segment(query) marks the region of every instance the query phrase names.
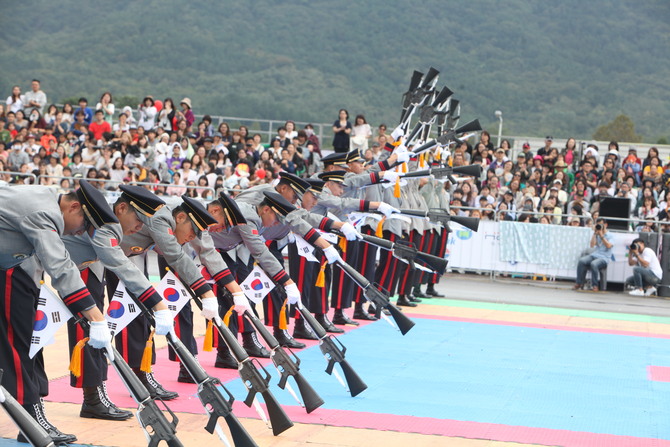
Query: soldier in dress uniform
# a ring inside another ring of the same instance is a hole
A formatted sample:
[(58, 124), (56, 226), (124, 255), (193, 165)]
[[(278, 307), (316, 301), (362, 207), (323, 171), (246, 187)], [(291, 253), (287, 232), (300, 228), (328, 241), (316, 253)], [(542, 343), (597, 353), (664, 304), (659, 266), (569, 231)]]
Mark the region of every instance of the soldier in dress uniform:
[[(173, 316), (166, 303), (135, 264), (129, 262), (120, 246), (123, 236), (132, 234), (140, 230), (144, 224), (138, 217), (137, 205), (122, 194), (111, 210), (101, 192), (85, 181), (81, 181), (79, 193), (85, 203), (88, 228), (80, 235), (68, 235), (63, 237), (64, 244), (73, 261), (79, 268), (82, 279), (86, 284), (100, 310), (104, 309), (104, 269), (107, 268), (123, 281), (129, 293), (135, 297), (148, 307), (153, 308), (157, 334), (165, 335), (173, 328)], [(132, 413), (118, 408), (112, 402), (107, 393), (106, 385), (108, 365), (102, 351), (84, 347), (82, 354), (82, 374), (78, 377), (71, 374), (70, 385), (77, 388), (83, 388), (84, 399), (80, 413), (80, 417), (112, 420), (124, 420), (132, 417)], [(121, 190), (127, 189), (135, 192), (136, 197), (141, 196), (143, 203), (148, 204), (142, 212), (151, 214), (165, 204), (143, 187), (122, 185)], [(68, 334), (71, 356), (77, 342), (88, 336), (88, 331), (70, 319), (68, 323)]]
[[(320, 228), (323, 224), (323, 216), (318, 218), (318, 222), (304, 221), (309, 218), (309, 213), (302, 209), (293, 209), (290, 216), (286, 216), (280, 223), (266, 229), (263, 234), (266, 241), (270, 241), (269, 249), (283, 267), (283, 256), (280, 251), (288, 243), (291, 230), (303, 236), (308, 243), (323, 249), (330, 263), (341, 258), (332, 245), (322, 238), (314, 228)], [(309, 183), (302, 179), (293, 175), (282, 172), (277, 185), (260, 185), (244, 191), (234, 199), (239, 203), (247, 203), (257, 206), (268, 198), (262, 196), (266, 192), (278, 193), (291, 205), (295, 204), (310, 187)], [(265, 320), (267, 325), (277, 328), (280, 320), (279, 316), (286, 295), (281, 291), (274, 289), (264, 300)], [(249, 251), (243, 246), (238, 246), (235, 254), (248, 269), (238, 268), (239, 277), (244, 277), (252, 270), (249, 261)], [(244, 337), (257, 339), (256, 334), (251, 324), (245, 320), (242, 331)], [(259, 356), (268, 357), (270, 353), (263, 347)], [(304, 347), (302, 343), (294, 341), (294, 345)], [(340, 228), (342, 224), (334, 224), (335, 228)]]
[[(86, 318), (90, 325), (89, 344), (96, 349), (110, 346), (111, 335), (103, 316), (81, 278), (77, 267), (68, 255), (61, 238), (64, 234), (77, 234), (83, 232), (86, 226), (85, 211), (88, 207), (79, 193), (60, 194), (52, 188), (40, 186), (16, 186), (0, 188), (0, 254), (0, 306), (3, 310), (0, 314), (0, 364), (3, 368), (2, 384), (7, 390), (46, 431), (56, 444), (76, 442), (76, 436), (63, 433), (46, 419), (42, 397), (48, 395), (48, 382), (41, 358), (28, 358), (39, 291), (35, 278), (41, 275), (41, 268), (50, 276), (52, 285), (59, 293), (65, 304), (72, 313)], [(20, 433), (17, 439), (21, 442), (28, 442)]]
[[(347, 219), (347, 214), (354, 211), (365, 212), (376, 210), (388, 215), (399, 211), (383, 202), (371, 202), (355, 198), (343, 198), (346, 171), (330, 171), (319, 174), (319, 178), (325, 182), (322, 193), (317, 202), (310, 211), (316, 215), (324, 215), (330, 211), (339, 219)], [(351, 306), (354, 289), (359, 287), (353, 282), (349, 281), (345, 287), (345, 273), (340, 269), (334, 269), (331, 299), (331, 305), (335, 310), (332, 324), (324, 314), (317, 317), (325, 328), (330, 328), (332, 332), (340, 332), (342, 329), (332, 328), (333, 324), (358, 324), (347, 316), (343, 310)], [(373, 172), (349, 177), (363, 187), (362, 180), (369, 184), (374, 184), (384, 179), (384, 175), (377, 172)], [(346, 250), (342, 258), (346, 262), (351, 259), (356, 260), (355, 254), (352, 249), (351, 257), (349, 248), (355, 240), (346, 242)]]
[[(218, 314), (218, 303), (210, 285), (206, 281), (190, 256), (185, 253), (182, 245), (196, 238), (205, 237), (207, 227), (216, 223), (215, 219), (196, 201), (186, 196), (182, 197), (184, 203), (172, 209), (165, 206), (156, 209), (151, 207), (145, 196), (141, 196), (139, 189), (123, 188), (123, 196), (129, 201), (136, 204), (140, 212), (138, 216), (145, 225), (137, 232), (124, 238), (120, 245), (126, 256), (138, 256), (153, 248), (174, 270), (184, 284), (202, 298), (203, 314), (207, 318), (212, 318)], [(178, 397), (177, 393), (165, 389), (157, 380), (153, 374), (141, 371), (140, 367), (145, 343), (151, 333), (146, 318), (140, 316), (134, 320), (116, 337), (117, 347), (126, 360), (154, 397), (169, 400)], [(227, 268), (213, 248), (209, 252), (200, 253), (201, 259), (210, 261), (208, 267), (215, 281), (225, 286), (234, 281)], [(112, 272), (107, 271), (108, 295), (112, 296), (119, 281)], [(184, 343), (193, 354), (197, 353), (197, 347), (191, 335), (192, 343)], [(179, 380), (188, 382), (188, 373), (180, 367)], [(182, 330), (190, 330), (177, 324), (174, 330), (179, 337)], [(236, 292), (242, 292), (238, 285)], [(152, 363), (156, 361), (154, 352)]]
[[(269, 276), (273, 282), (283, 285), (287, 295), (289, 303), (296, 303), (300, 298), (300, 293), (297, 287), (276, 257), (270, 252), (265, 242), (264, 235), (267, 228), (277, 223), (276, 212), (269, 206), (256, 206), (243, 202), (237, 203), (225, 194), (221, 193), (218, 199), (208, 204), (207, 208), (220, 224), (210, 229), (210, 234), (215, 246), (235, 276), (241, 268), (245, 271), (249, 270), (250, 259), (246, 263), (234, 256), (234, 250), (238, 245), (242, 245), (247, 249), (251, 256)], [(237, 368), (237, 364), (219, 336), (215, 366), (223, 368)], [(274, 332), (275, 337), (281, 345), (294, 348), (304, 347), (288, 335), (285, 330), (275, 327)], [(221, 306), (221, 316), (225, 315), (231, 305), (222, 294), (217, 293)], [(233, 333), (237, 333), (239, 329), (238, 318), (230, 318), (230, 326)], [(243, 332), (243, 337), (252, 337), (251, 332)], [(247, 344), (252, 344), (253, 340), (247, 340)], [(238, 280), (244, 279), (238, 276)]]

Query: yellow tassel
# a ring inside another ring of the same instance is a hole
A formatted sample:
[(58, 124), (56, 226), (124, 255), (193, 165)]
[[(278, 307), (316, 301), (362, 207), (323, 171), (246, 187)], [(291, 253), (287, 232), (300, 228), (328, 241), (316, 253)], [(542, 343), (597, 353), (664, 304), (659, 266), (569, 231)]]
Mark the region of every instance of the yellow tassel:
[(376, 229), (375, 236), (379, 238), (382, 238), (383, 236), (383, 225), (386, 219), (386, 217), (383, 217), (379, 222)]
[(315, 286), (321, 288), (325, 287), (325, 269), (327, 265), (328, 264), (324, 262), (321, 266), (316, 280)]
[(288, 328), (287, 314), (286, 310), (287, 304), (287, 300), (285, 300), (281, 308), (280, 312), (278, 328), (281, 330), (289, 329)]
[(400, 178), (397, 178), (396, 183), (394, 187), (394, 197), (396, 198), (400, 198), (401, 196), (401, 191)]
[(152, 367), (151, 363), (152, 361), (152, 352), (154, 331), (152, 330), (146, 342), (141, 362), (140, 371), (147, 373), (152, 373)]
[(223, 321), (223, 323), (227, 326), (229, 325), (230, 319), (231, 318), (234, 307), (231, 307), (226, 313), (224, 316)]
[(402, 143), (402, 139), (400, 137), (399, 139), (391, 144), (395, 147), (401, 146), (399, 145)]
[(419, 156), (419, 165), (421, 169), (425, 168), (425, 160), (424, 153), (421, 153)]
[(70, 364), (69, 369), (75, 377), (80, 377), (82, 374), (82, 370), (83, 348), (90, 338), (85, 338), (76, 343), (73, 351)]
[(402, 173), (406, 173), (408, 172), (408, 168), (407, 163), (403, 163), (402, 166)]
[(347, 241), (345, 237), (340, 237), (339, 240), (339, 246), (343, 254), (346, 253), (347, 249)]
[(435, 152), (435, 156), (434, 157), (436, 161), (440, 161), (441, 159), (441, 149), (438, 148)]
[(204, 339), (203, 350), (203, 351), (210, 352), (213, 350), (213, 321), (210, 319), (207, 323), (206, 331)]

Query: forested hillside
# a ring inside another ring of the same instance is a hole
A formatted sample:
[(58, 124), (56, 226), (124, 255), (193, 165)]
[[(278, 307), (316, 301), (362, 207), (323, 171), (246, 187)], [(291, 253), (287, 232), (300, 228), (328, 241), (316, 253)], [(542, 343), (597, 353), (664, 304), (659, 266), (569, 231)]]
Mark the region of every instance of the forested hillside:
[(372, 124), (384, 121), (391, 126), (398, 120), (401, 93), (406, 90), (413, 69), (427, 70), (431, 65), (441, 70), (440, 85), (448, 85), (462, 102), (464, 119), (479, 117), (484, 125), (498, 130), (494, 110), (503, 110), (505, 134), (590, 137), (596, 128), (622, 113), (630, 116), (647, 142), (670, 135), (670, 4), (667, 0), (563, 0), (554, 2), (513, 0), (423, 1), (372, 0), (357, 2), (313, 0), (188, 1), (160, 0), (97, 2), (36, 0), (4, 3), (0, 17), (0, 94), (6, 97), (15, 83), (27, 90), (31, 77), (40, 78), (51, 102), (86, 94), (94, 103), (105, 89), (117, 96), (192, 97), (195, 113), (331, 122), (341, 106), (353, 113), (365, 113)]

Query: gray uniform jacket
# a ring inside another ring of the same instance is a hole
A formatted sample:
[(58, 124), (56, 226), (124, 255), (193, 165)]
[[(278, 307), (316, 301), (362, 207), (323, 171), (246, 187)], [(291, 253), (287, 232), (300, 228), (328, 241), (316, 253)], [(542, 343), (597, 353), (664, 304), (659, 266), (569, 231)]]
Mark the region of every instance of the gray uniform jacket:
[(235, 248), (242, 244), (264, 271), (269, 274), (274, 282), (284, 283), (291, 279), (275, 257), (268, 249), (262, 236), (266, 229), (262, 226), (262, 221), (256, 210), (256, 207), (247, 203), (238, 203), (238, 206), (247, 223), (227, 228), (220, 232), (215, 232), (209, 233), (217, 250), (226, 252)]
[[(158, 253), (164, 256), (167, 263), (175, 269), (181, 280), (191, 288), (199, 296), (212, 290), (210, 286), (203, 277), (192, 258), (188, 256), (173, 234), (176, 224), (171, 211), (167, 206), (163, 206), (151, 217), (139, 215), (144, 224), (143, 228), (137, 233), (124, 237), (121, 246), (126, 256), (139, 255), (150, 249), (154, 249)], [(206, 231), (201, 234), (204, 247), (199, 254), (203, 263), (207, 267), (215, 281), (232, 281), (232, 277), (224, 261), (214, 248)]]
[(96, 304), (82, 280), (76, 265), (71, 259), (61, 239), (65, 225), (58, 201), (59, 195), (57, 191), (51, 188), (42, 186), (15, 186), (0, 188), (0, 252), (0, 268), (5, 270), (16, 267), (29, 257), (36, 255), (47, 274), (51, 277), (51, 283), (60, 295), (64, 302), (73, 313), (92, 308)]
[(63, 241), (72, 259), (81, 271), (89, 266), (92, 272), (102, 281), (102, 276), (95, 266), (96, 264), (106, 267), (122, 280), (130, 294), (136, 297), (148, 307), (152, 307), (160, 302), (162, 298), (137, 266), (128, 260), (120, 245), (123, 238), (122, 228), (120, 224), (115, 223), (104, 225), (100, 228), (93, 231), (92, 236), (87, 232), (78, 236), (64, 236)]

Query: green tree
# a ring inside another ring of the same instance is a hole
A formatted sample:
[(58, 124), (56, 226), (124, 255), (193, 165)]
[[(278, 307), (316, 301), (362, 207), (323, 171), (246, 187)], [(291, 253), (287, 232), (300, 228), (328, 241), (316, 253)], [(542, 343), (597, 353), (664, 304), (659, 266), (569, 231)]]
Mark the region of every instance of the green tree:
[(635, 125), (631, 118), (623, 114), (621, 114), (612, 121), (610, 123), (600, 126), (593, 135), (593, 138), (597, 140), (605, 141), (642, 142), (642, 136), (635, 133)]
[(661, 144), (665, 145), (668, 144), (668, 141), (666, 137), (662, 137), (657, 140), (657, 144)]

